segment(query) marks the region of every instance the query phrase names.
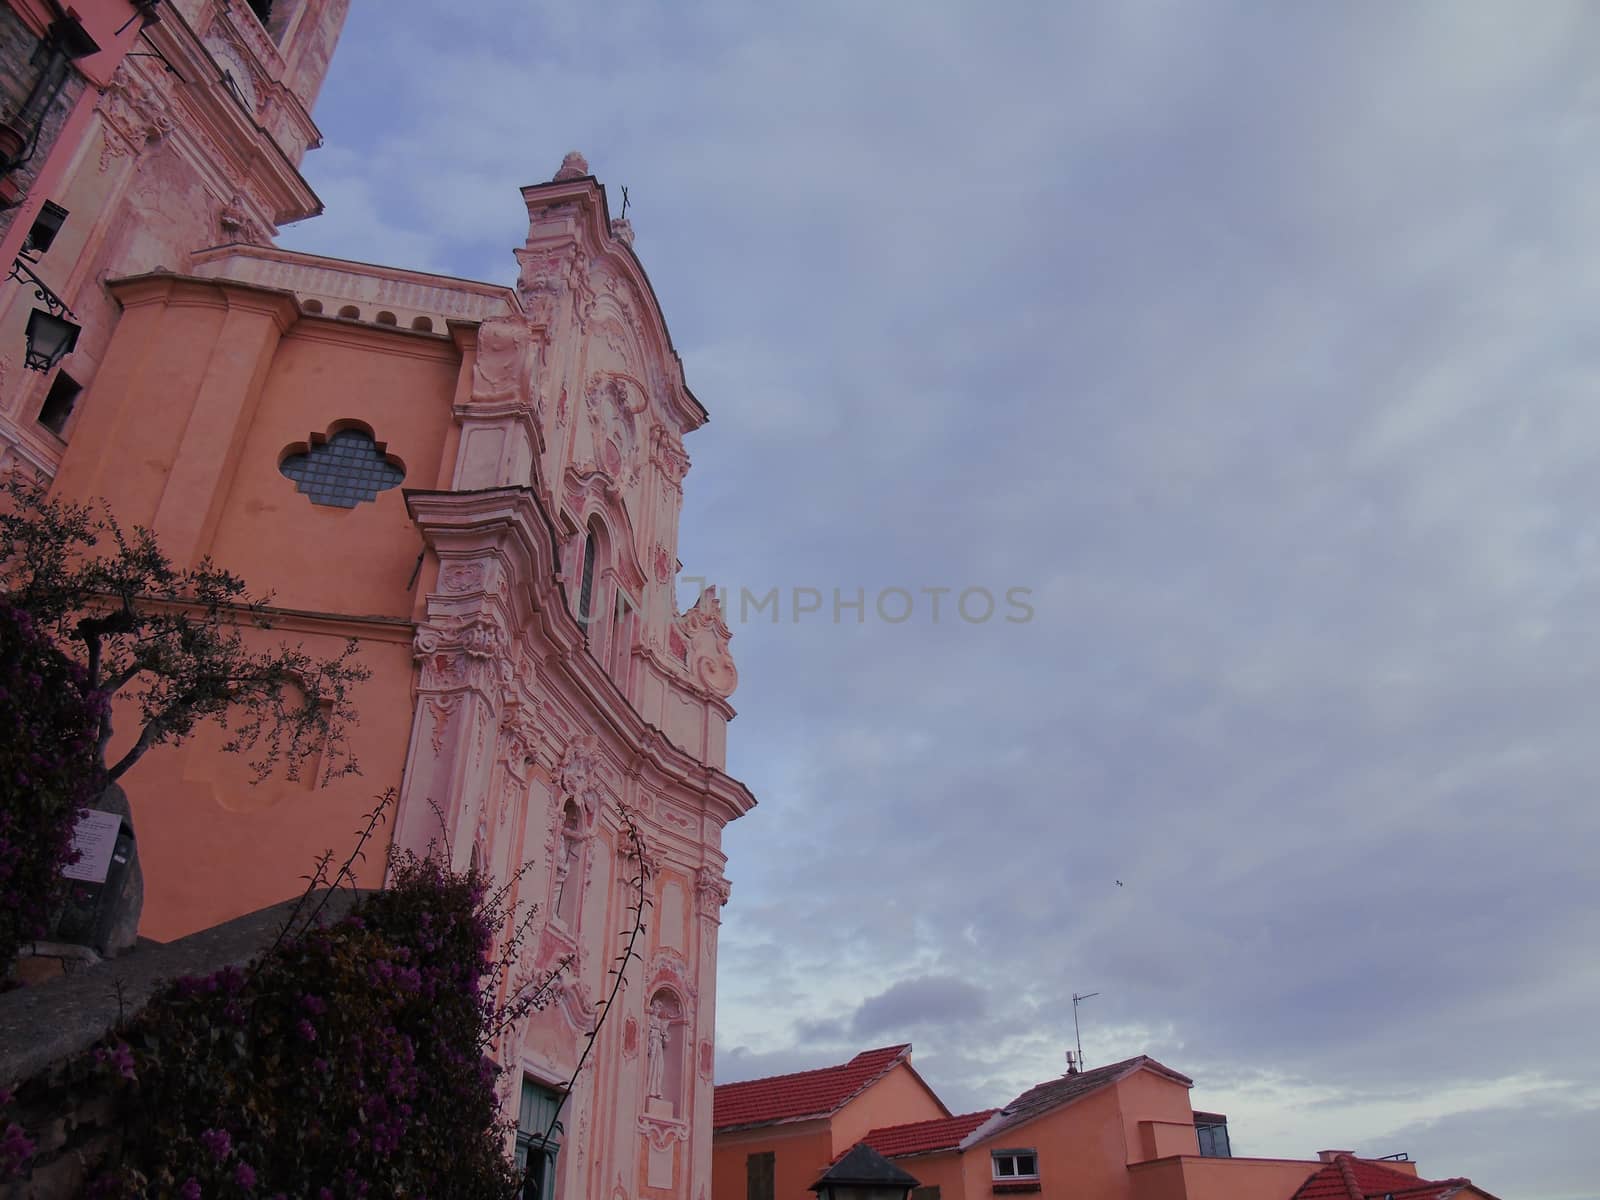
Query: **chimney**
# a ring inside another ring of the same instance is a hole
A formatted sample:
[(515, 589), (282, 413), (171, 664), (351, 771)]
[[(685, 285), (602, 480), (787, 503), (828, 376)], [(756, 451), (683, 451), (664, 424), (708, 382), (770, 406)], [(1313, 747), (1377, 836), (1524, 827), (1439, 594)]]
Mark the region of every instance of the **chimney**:
[(1317, 1152), (1319, 1160), (1325, 1163), (1335, 1162), (1340, 1156), (1350, 1157), (1354, 1157), (1354, 1152), (1349, 1150), (1322, 1150)]
[(1073, 1050), (1066, 1050), (1067, 1070), (1066, 1074), (1070, 1076), (1078, 1074), (1080, 1070), (1080, 1065), (1076, 1058)]

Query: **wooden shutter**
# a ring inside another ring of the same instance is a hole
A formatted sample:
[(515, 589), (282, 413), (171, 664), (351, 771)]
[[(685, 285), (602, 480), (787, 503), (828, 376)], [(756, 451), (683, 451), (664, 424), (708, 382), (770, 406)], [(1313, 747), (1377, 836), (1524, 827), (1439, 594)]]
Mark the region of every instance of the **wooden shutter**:
[(770, 1152), (747, 1155), (747, 1200), (775, 1200), (775, 1152)]

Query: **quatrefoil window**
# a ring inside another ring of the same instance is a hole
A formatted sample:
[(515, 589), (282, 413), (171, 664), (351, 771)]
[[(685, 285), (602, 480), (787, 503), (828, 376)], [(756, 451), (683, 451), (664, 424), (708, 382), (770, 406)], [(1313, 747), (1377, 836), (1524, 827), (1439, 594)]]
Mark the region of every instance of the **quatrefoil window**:
[(378, 492), (400, 485), (406, 475), (404, 469), (394, 457), (385, 453), (385, 444), (377, 442), (370, 431), (362, 427), (347, 427), (327, 435), (312, 435), (309, 445), (302, 443), (283, 458), (279, 466), (280, 472), (296, 483), (297, 490), (306, 495), (315, 504), (354, 509), (362, 501), (375, 501)]

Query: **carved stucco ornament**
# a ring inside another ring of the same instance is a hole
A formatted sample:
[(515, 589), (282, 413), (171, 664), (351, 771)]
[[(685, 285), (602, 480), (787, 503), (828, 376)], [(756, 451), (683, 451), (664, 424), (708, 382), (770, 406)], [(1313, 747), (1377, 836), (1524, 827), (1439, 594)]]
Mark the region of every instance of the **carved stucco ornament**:
[(246, 197), (237, 191), (231, 199), (221, 207), (217, 217), (219, 232), (223, 243), (244, 243), (256, 245), (269, 245), (274, 231), (267, 228), (251, 214)]
[(650, 459), (660, 470), (669, 488), (679, 488), (690, 467), (690, 461), (679, 435), (667, 425), (657, 423), (652, 427), (650, 435)]
[(697, 870), (695, 878), (695, 892), (698, 915), (720, 921), (720, 907), (727, 905), (731, 892), (731, 883), (716, 867), (707, 866)]
[(600, 777), (600, 755), (598, 738), (592, 734), (581, 734), (571, 739), (564, 750), (558, 768), (558, 779), (562, 794), (575, 802), (583, 816), (585, 828), (591, 829), (604, 800), (603, 786)]
[(146, 147), (169, 135), (177, 125), (164, 94), (125, 63), (119, 66), (108, 86), (103, 90), (98, 109), (105, 127), (98, 167), (103, 173), (113, 157), (138, 154)]
[(414, 640), (413, 654), (422, 669), (422, 688), (430, 691), (475, 686), (487, 689), (499, 677), (493, 662), (504, 654), (507, 639), (505, 632), (494, 618), (482, 613), (464, 617), (447, 617), (437, 622), (419, 627)]
[(533, 326), (546, 329), (555, 321), (562, 293), (570, 288), (578, 257), (576, 243), (569, 241), (558, 245), (519, 249), (514, 253), (521, 265), (516, 289), (528, 321)]
[(473, 370), (472, 402), (483, 403), (508, 400), (525, 409), (533, 403), (537, 351), (527, 321), (518, 316), (499, 316), (482, 322), (478, 330), (476, 359)]
[(598, 373), (591, 377), (586, 390), (586, 407), (599, 468), (614, 480), (628, 487), (636, 486), (640, 476), (638, 457), (638, 437), (635, 417), (644, 407), (644, 400), (636, 404), (630, 400), (630, 391), (642, 391), (635, 379), (619, 373)]
[(677, 627), (687, 644), (687, 665), (692, 676), (700, 685), (713, 694), (724, 698), (731, 695), (737, 687), (738, 673), (728, 649), (732, 634), (723, 617), (721, 606), (715, 586), (703, 590), (695, 605), (676, 620)]

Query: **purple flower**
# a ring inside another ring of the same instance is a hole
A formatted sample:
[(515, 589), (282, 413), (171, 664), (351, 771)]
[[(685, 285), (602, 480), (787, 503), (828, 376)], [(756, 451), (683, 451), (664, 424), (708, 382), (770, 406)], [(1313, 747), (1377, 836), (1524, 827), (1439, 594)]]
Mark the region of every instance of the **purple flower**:
[(201, 1143), (213, 1156), (218, 1161), (222, 1161), (231, 1153), (231, 1136), (226, 1130), (208, 1129), (201, 1133), (200, 1138)]
[(296, 1029), (298, 1035), (303, 1041), (310, 1042), (316, 1041), (317, 1033), (315, 1028), (308, 1019), (302, 1018), (297, 1024)]
[(241, 1188), (252, 1189), (256, 1183), (256, 1175), (253, 1169), (247, 1164), (241, 1161), (236, 1167), (234, 1174), (234, 1180)]
[(102, 1048), (96, 1049), (94, 1056), (96, 1061), (113, 1069), (124, 1079), (132, 1080), (136, 1078), (133, 1055), (127, 1044), (120, 1041), (115, 1047), (109, 1050)]
[(201, 1200), (202, 1193), (200, 1185), (196, 1179), (191, 1175), (182, 1186), (179, 1194), (182, 1200)]
[(13, 1122), (6, 1127), (3, 1137), (0, 1137), (0, 1164), (10, 1170), (18, 1168), (32, 1156), (36, 1148), (35, 1144), (26, 1134), (22, 1127)]

